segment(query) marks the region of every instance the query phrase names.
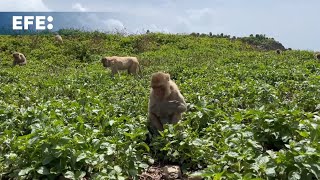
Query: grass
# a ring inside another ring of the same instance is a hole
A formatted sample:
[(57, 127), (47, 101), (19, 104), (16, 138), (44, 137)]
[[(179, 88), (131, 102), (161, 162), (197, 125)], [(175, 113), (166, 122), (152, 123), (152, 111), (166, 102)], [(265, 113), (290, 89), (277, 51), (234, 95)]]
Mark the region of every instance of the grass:
[[(180, 164), (185, 175), (195, 173), (207, 179), (318, 179), (320, 173), (319, 116), (320, 102), (320, 62), (314, 59), (312, 52), (300, 50), (284, 51), (280, 56), (273, 51), (259, 51), (239, 40), (231, 40), (227, 38), (152, 33), (145, 35), (124, 36), (117, 34), (107, 34), (67, 31), (61, 34), (64, 40), (64, 45), (55, 44), (53, 35), (0, 36), (0, 175), (4, 179), (32, 179), (39, 178), (54, 179), (61, 176), (72, 179), (86, 178), (97, 179), (137, 179), (139, 173), (155, 162), (173, 163)], [(158, 70), (168, 72), (180, 88), (188, 104), (188, 109), (182, 122), (175, 126), (169, 125), (160, 137), (154, 138), (150, 144), (145, 143), (147, 131), (146, 125), (150, 75)], [(125, 72), (111, 79), (111, 71), (102, 67), (100, 57), (110, 55), (129, 56), (138, 56), (143, 68), (142, 78), (129, 77)], [(24, 53), (29, 63), (25, 66), (11, 67), (13, 50)]]

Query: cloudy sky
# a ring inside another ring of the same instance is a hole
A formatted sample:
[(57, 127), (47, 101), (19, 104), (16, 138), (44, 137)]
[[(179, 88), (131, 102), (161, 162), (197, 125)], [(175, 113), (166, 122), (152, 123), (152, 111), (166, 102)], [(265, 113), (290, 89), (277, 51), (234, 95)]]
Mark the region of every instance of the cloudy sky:
[(264, 34), (269, 37), (273, 37), (280, 42), (286, 47), (297, 49), (320, 51), (320, 23), (319, 14), (320, 0), (310, 0), (306, 1), (296, 0), (204, 0), (113, 0), (39, 0), (0, 0), (0, 11), (23, 11), (68, 12), (72, 11), (81, 12), (109, 12), (116, 13), (116, 16), (104, 17), (90, 15), (82, 17), (82, 23), (103, 30), (110, 30), (114, 29), (137, 33), (147, 30), (174, 33), (190, 33), (192, 32), (220, 34), (221, 33), (238, 36), (248, 36), (251, 34)]

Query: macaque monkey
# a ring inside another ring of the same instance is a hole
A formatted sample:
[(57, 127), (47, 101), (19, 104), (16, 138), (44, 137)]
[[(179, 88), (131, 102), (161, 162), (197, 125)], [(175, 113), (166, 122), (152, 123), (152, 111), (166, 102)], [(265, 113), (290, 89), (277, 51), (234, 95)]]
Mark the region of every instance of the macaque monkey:
[(315, 54), (315, 58), (319, 60), (320, 60), (320, 52), (316, 53)]
[(149, 128), (157, 134), (159, 129), (161, 132), (163, 129), (163, 124), (169, 123), (170, 124), (175, 124), (182, 119), (182, 113), (186, 111), (187, 107), (186, 103), (175, 82), (172, 81), (169, 74), (161, 72), (156, 73), (152, 74), (151, 81), (151, 90), (149, 99), (148, 112), (148, 118)]
[(55, 35), (55, 40), (60, 44), (64, 43), (63, 42), (62, 37), (59, 35)]
[(18, 65), (23, 66), (21, 65), (26, 65), (27, 63), (27, 61), (25, 57), (22, 53), (16, 52), (14, 52), (13, 55), (13, 66)]
[(141, 71), (139, 62), (137, 58), (135, 57), (122, 57), (114, 56), (110, 57), (103, 57), (101, 60), (102, 65), (107, 68), (110, 67), (112, 72), (112, 76), (114, 76), (114, 74), (118, 73), (119, 70), (127, 70), (129, 75), (130, 74), (137, 75), (138, 72)]

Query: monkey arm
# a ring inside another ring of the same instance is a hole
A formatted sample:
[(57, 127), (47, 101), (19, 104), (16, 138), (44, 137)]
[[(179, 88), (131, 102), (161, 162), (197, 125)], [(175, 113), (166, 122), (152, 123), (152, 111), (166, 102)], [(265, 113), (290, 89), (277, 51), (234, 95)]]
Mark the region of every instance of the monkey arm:
[(177, 108), (177, 112), (180, 113), (187, 111), (187, 105), (184, 99), (184, 98), (180, 92), (178, 92), (177, 99), (175, 100), (179, 102), (179, 104)]
[(173, 101), (169, 101), (165, 103), (162, 105), (162, 109), (167, 109), (171, 111), (173, 113), (179, 111), (179, 108), (180, 110), (182, 106), (183, 108), (183, 104), (178, 101), (174, 100)]
[(181, 94), (178, 93), (176, 96), (175, 100), (169, 101), (167, 102), (171, 104), (171, 107), (170, 106), (170, 105), (167, 106), (173, 109), (174, 112), (172, 113), (181, 113), (186, 111), (187, 110), (187, 106), (185, 101)]
[(149, 115), (149, 119), (151, 126), (155, 127), (157, 130), (161, 130), (161, 131), (163, 130), (163, 126), (161, 122), (160, 121), (160, 120), (155, 114), (151, 113)]
[(175, 103), (173, 103), (169, 101), (164, 101), (166, 102), (160, 102), (155, 104), (150, 108), (151, 112), (158, 116), (172, 114), (175, 110), (177, 106), (177, 104)]
[(182, 103), (180, 103), (180, 105), (176, 108), (176, 112), (179, 113), (185, 112), (187, 109), (186, 104)]
[(184, 104), (177, 101), (166, 101), (164, 102), (163, 102), (156, 104), (150, 108), (152, 113), (153, 112), (156, 115), (161, 118), (167, 118), (167, 117), (172, 115), (176, 113), (178, 113), (178, 114), (183, 112), (186, 111), (186, 106)]
[(157, 103), (153, 105), (150, 107), (150, 112), (156, 115), (156, 116), (160, 116), (160, 114), (161, 110), (160, 112), (162, 105), (159, 103)]

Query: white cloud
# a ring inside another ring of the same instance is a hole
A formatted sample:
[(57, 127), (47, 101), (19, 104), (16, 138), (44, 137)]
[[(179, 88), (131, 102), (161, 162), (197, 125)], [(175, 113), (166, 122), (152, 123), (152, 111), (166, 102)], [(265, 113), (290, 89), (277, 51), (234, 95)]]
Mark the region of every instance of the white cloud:
[(103, 16), (103, 18), (101, 15), (93, 13), (85, 13), (78, 16), (78, 20), (80, 27), (85, 27), (86, 30), (91, 30), (96, 31), (94, 30), (105, 32), (111, 32), (109, 31), (116, 32), (123, 31), (125, 30), (125, 26), (124, 25), (120, 20), (111, 18), (107, 19)]
[(155, 24), (146, 24), (142, 25), (142, 26), (138, 28), (134, 28), (136, 29), (131, 32), (136, 33), (140, 34), (139, 33), (145, 34), (148, 29), (151, 32), (156, 32), (169, 33), (169, 32), (168, 28), (164, 27), (161, 27)]
[(184, 15), (185, 16), (179, 15), (176, 18), (176, 20), (175, 31), (182, 32), (190, 33), (192, 32), (207, 33), (211, 32), (216, 33), (223, 33), (224, 28), (218, 15), (213, 9), (209, 8), (203, 8), (199, 9), (191, 9), (185, 10)]
[(178, 16), (177, 15), (176, 22), (177, 22), (175, 26), (175, 31), (182, 32), (180, 31), (186, 32), (190, 32), (192, 29), (192, 25), (189, 19), (184, 17)]
[(72, 4), (72, 9), (74, 9), (78, 11), (83, 12), (87, 11), (87, 8), (85, 8), (79, 3), (74, 3), (76, 4)]
[(116, 31), (120, 30), (124, 30), (125, 28), (123, 24), (120, 20), (114, 19), (109, 19), (104, 21), (103, 22), (104, 26), (105, 25), (106, 30), (111, 31), (117, 30)]
[(197, 21), (203, 19), (201, 18), (213, 16), (213, 10), (208, 8), (204, 8), (202, 9), (190, 9), (186, 11), (188, 15), (188, 17), (189, 19)]
[(1, 0), (0, 3), (0, 11), (3, 12), (16, 12), (20, 11), (31, 12), (31, 11), (44, 12), (51, 11), (43, 2), (42, 0), (25, 0), (21, 1), (17, 0)]

